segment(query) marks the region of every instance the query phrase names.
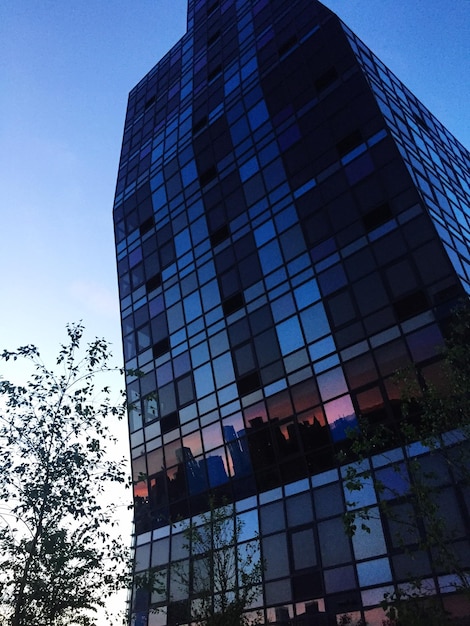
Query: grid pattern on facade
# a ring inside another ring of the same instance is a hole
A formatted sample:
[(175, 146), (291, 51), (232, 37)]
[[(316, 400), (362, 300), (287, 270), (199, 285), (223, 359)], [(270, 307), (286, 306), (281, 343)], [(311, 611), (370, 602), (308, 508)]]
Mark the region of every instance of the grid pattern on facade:
[[(209, 490), (227, 497), (246, 520), (247, 531), (259, 531), (268, 568), (259, 604), (267, 608), (266, 621), (282, 623), (276, 602), (291, 614), (326, 610), (332, 614), (378, 604), (378, 593), (403, 575), (386, 527), (377, 526), (372, 551), (366, 554), (340, 532), (345, 495), (336, 470), (338, 452), (348, 449), (347, 432), (362, 414), (373, 423), (392, 423), (399, 415), (399, 393), (392, 379), (396, 370), (414, 361), (430, 379), (437, 374), (442, 325), (452, 304), (468, 289), (468, 187), (463, 179), (469, 155), (339, 20), (317, 2), (204, 2), (189, 5), (188, 33), (130, 93), (114, 212), (126, 367), (143, 373), (128, 380), (131, 441), (135, 487), (139, 564), (164, 564), (174, 539), (169, 522), (204, 511)], [(466, 505), (451, 491), (454, 504), (468, 523)], [(311, 491), (316, 475), (329, 477)], [(160, 613), (151, 617), (154, 624), (167, 623)], [(423, 572), (433, 572), (424, 556)], [(265, 519), (280, 525), (268, 528)]]

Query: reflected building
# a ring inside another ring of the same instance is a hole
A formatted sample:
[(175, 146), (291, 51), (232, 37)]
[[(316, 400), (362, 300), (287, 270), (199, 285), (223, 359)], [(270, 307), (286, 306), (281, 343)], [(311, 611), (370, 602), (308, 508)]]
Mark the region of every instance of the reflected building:
[[(135, 521), (137, 568), (166, 567), (171, 560), (182, 559), (180, 527), (171, 523), (207, 511), (209, 494), (234, 503), (245, 528), (243, 542), (259, 536), (266, 567), (259, 607), (268, 623), (311, 624), (336, 623), (336, 617), (353, 612), (371, 620), (384, 590), (408, 578), (408, 566), (388, 519), (378, 521), (372, 538), (346, 537), (342, 521), (349, 495), (337, 455), (349, 453), (348, 431), (357, 428), (358, 415), (391, 428), (401, 416), (399, 393), (393, 379), (396, 370), (415, 363), (425, 381), (439, 377), (439, 350), (451, 309), (468, 293), (470, 282), (468, 152), (355, 35), (335, 15), (316, 0), (188, 0), (188, 32), (129, 94), (114, 210), (125, 367), (141, 373), (127, 378), (130, 438), (136, 502)], [(176, 600), (170, 584), (168, 599), (137, 593), (131, 607), (137, 624), (143, 621), (152, 602), (169, 609), (149, 614), (152, 626), (189, 622), (190, 597)], [(468, 505), (458, 494), (450, 476), (444, 480), (448, 515), (459, 522), (457, 537), (467, 551)], [(437, 570), (430, 554), (420, 554), (411, 573), (431, 580), (435, 590), (444, 589), (444, 572)], [(378, 476), (394, 477), (384, 458), (372, 468)], [(367, 506), (376, 504), (378, 495), (367, 490), (360, 494)], [(406, 450), (396, 450), (392, 458), (405, 464)]]

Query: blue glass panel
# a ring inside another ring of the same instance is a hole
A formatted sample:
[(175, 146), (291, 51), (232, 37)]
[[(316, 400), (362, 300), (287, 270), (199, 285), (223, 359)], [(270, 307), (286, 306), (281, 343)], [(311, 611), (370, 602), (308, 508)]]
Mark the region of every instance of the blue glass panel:
[(350, 397), (347, 395), (325, 404), (324, 408), (330, 428), (330, 431), (334, 442), (346, 439), (348, 434), (348, 431), (357, 427), (357, 420)]
[(304, 308), (320, 299), (320, 295), (316, 279), (313, 279), (295, 289), (294, 292), (296, 303), (299, 310)]
[(154, 211), (156, 211), (160, 208), (166, 205), (167, 199), (166, 190), (164, 186), (161, 186), (153, 192), (152, 197), (152, 202)]
[(294, 351), (303, 346), (305, 342), (302, 333), (297, 317), (293, 317), (281, 323), (276, 328), (278, 338), (281, 348), (282, 354), (286, 355)]
[(259, 165), (256, 156), (254, 156), (248, 161), (241, 166), (240, 165), (239, 171), (240, 177), (243, 183), (245, 181), (253, 175), (259, 170)]
[(335, 351), (335, 345), (331, 335), (323, 339), (316, 342), (309, 347), (309, 351), (312, 361), (318, 360), (330, 353)]
[(274, 238), (276, 234), (273, 222), (271, 221), (266, 221), (262, 226), (258, 228), (254, 231), (254, 235), (257, 246), (260, 247), (270, 240)]
[(295, 312), (295, 306), (293, 298), (291, 293), (289, 293), (284, 296), (273, 302), (271, 306), (272, 311), (275, 322), (278, 322), (283, 319), (291, 315)]
[(259, 250), (259, 257), (262, 268), (264, 274), (269, 274), (273, 270), (283, 264), (283, 261), (280, 248), (277, 241), (273, 241)]
[(174, 240), (176, 251), (177, 256), (181, 256), (189, 250), (191, 246), (191, 240), (189, 232), (189, 229), (185, 229), (177, 234)]
[(211, 365), (208, 363), (194, 370), (194, 378), (196, 389), (196, 394), (199, 399), (206, 395), (214, 391), (214, 382), (213, 378)]
[(293, 206), (290, 206), (275, 216), (275, 222), (278, 232), (282, 232), (288, 228), (292, 225), (298, 222), (298, 218), (296, 210)]
[(200, 296), (198, 292), (193, 292), (183, 300), (185, 315), (187, 323), (192, 321), (202, 315), (202, 309)]
[(347, 386), (342, 369), (338, 367), (317, 377), (317, 383), (323, 400), (326, 401), (332, 398), (343, 394), (347, 392)]
[(201, 289), (201, 295), (204, 311), (207, 312), (220, 302), (220, 298), (219, 287), (217, 281), (213, 280), (205, 285)]
[(237, 122), (232, 125), (231, 130), (232, 138), (234, 145), (241, 143), (245, 138), (249, 136), (250, 130), (246, 119), (242, 118)]
[(318, 279), (320, 284), (323, 295), (327, 295), (330, 294), (344, 286), (348, 282), (343, 268), (341, 264), (338, 264), (326, 271), (321, 274)]
[(191, 359), (194, 368), (201, 364), (209, 360), (209, 351), (207, 343), (204, 342), (199, 344), (191, 349)]
[(387, 558), (384, 558), (357, 564), (357, 570), (360, 586), (369, 586), (390, 581), (392, 578), (389, 561)]
[(307, 343), (313, 342), (325, 335), (329, 334), (330, 330), (329, 323), (322, 304), (319, 303), (303, 311), (300, 315), (301, 322), (307, 339)]
[(248, 112), (248, 116), (251, 127), (253, 131), (264, 123), (269, 117), (269, 115), (264, 101), (260, 101)]
[(369, 174), (374, 170), (374, 165), (369, 153), (365, 153), (350, 164), (345, 167), (345, 171), (349, 184), (354, 184)]
[(368, 510), (369, 518), (365, 523), (368, 529), (363, 529), (361, 525), (359, 524), (352, 538), (354, 554), (357, 560), (378, 556), (386, 553), (386, 545), (379, 511), (376, 507)]
[(183, 182), (183, 185), (187, 186), (197, 178), (197, 172), (195, 162), (191, 161), (181, 169), (181, 174)]
[(246, 80), (251, 74), (257, 70), (257, 60), (255, 56), (242, 66), (241, 71), (241, 76), (242, 80)]

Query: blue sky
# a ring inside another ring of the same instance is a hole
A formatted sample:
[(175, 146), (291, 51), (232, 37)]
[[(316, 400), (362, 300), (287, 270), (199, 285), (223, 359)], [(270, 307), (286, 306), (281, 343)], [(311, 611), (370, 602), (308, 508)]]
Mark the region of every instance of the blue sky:
[[(82, 319), (90, 333), (111, 339), (120, 356), (120, 333), (111, 212), (128, 92), (185, 31), (186, 0), (2, 0), (0, 9), (0, 204), (2, 213), (0, 259), (1, 274), (0, 347), (33, 342), (51, 352), (62, 338), (65, 323)], [(465, 145), (470, 146), (468, 115), (470, 108), (469, 77), (470, 0), (326, 0), (325, 4), (334, 10), (444, 123)]]

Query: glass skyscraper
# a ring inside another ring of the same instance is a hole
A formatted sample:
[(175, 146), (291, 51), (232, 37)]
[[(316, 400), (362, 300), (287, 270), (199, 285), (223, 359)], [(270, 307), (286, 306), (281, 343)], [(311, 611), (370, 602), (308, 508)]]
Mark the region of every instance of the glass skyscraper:
[[(380, 626), (384, 615), (378, 606), (384, 594), (412, 576), (424, 577), (450, 610), (458, 605), (445, 572), (439, 571), (424, 550), (412, 561), (394, 541), (390, 521), (379, 516), (369, 531), (347, 537), (342, 519), (350, 498), (337, 457), (349, 447), (348, 431), (362, 415), (374, 423), (390, 425), (400, 417), (400, 394), (392, 379), (396, 370), (415, 362), (424, 378), (436, 376), (443, 329), (452, 308), (470, 290), (470, 224), (469, 153), (339, 19), (316, 0), (189, 0), (187, 33), (129, 94), (114, 210), (125, 366), (141, 374), (128, 377), (129, 421), (135, 491), (136, 572), (159, 566), (168, 578), (168, 597), (135, 590), (131, 602), (135, 624), (189, 624), (189, 601), (171, 579), (171, 563), (186, 559), (180, 526), (171, 523), (207, 511), (209, 492), (234, 503), (235, 512), (245, 525), (241, 543), (259, 538), (266, 569), (255, 608), (262, 610), (264, 622), (281, 626), (332, 624), (343, 614)], [(450, 475), (443, 478), (448, 515), (455, 523), (463, 554), (469, 555), (469, 498), (466, 502)], [(374, 457), (371, 468), (385, 481), (392, 462), (403, 461), (406, 451), (397, 448), (392, 455)], [(378, 497), (369, 483), (361, 492), (359, 505), (374, 506)], [(148, 614), (151, 604), (162, 609)]]

